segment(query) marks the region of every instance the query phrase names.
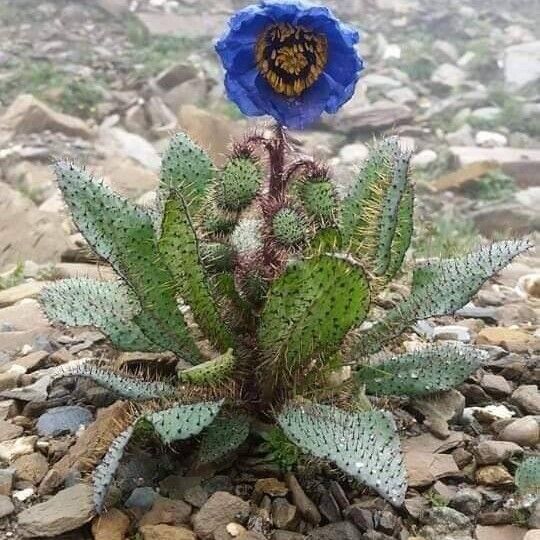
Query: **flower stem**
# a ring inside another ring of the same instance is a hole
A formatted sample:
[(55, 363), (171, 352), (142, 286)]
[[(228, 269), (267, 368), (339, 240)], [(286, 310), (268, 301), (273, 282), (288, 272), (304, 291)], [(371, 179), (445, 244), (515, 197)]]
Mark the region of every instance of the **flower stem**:
[(275, 137), (268, 149), (270, 156), (270, 173), (269, 192), (270, 196), (277, 200), (282, 200), (284, 196), (287, 183), (287, 179), (285, 173), (285, 162), (287, 142), (284, 128), (280, 124), (276, 124), (275, 129)]

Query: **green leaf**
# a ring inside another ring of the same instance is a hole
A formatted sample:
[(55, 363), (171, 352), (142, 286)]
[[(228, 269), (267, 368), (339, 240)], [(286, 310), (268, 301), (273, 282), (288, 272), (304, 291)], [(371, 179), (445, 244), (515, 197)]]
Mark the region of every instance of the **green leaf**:
[(223, 382), (230, 377), (234, 369), (236, 361), (232, 349), (230, 349), (223, 354), (211, 360), (181, 371), (178, 373), (179, 381), (202, 386), (209, 386)]
[(58, 183), (77, 226), (90, 245), (98, 254), (107, 259), (114, 269), (132, 289), (139, 299), (142, 309), (141, 313), (135, 316), (134, 320), (148, 338), (153, 342), (184, 357), (187, 361), (197, 361), (200, 357), (200, 353), (178, 308), (174, 294), (171, 288), (172, 277), (164, 265), (160, 264), (154, 233), (152, 220), (146, 212), (112, 191), (102, 183), (97, 182), (87, 173), (66, 162), (59, 162), (56, 166)]
[(162, 159), (161, 176), (160, 201), (166, 201), (171, 191), (180, 191), (191, 211), (198, 208), (201, 204), (215, 175), (215, 171), (210, 160), (204, 151), (191, 140), (186, 134), (179, 132), (171, 139)]
[(524, 458), (516, 470), (515, 475), (515, 483), (521, 495), (531, 494), (536, 495), (540, 495), (540, 455), (535, 455)]
[(60, 373), (60, 376), (75, 376), (88, 378), (104, 388), (106, 388), (121, 397), (136, 401), (170, 397), (174, 396), (175, 392), (175, 388), (171, 385), (163, 382), (155, 381), (144, 381), (100, 367), (89, 362), (84, 362), (64, 371)]
[(93, 484), (94, 490), (93, 494), (94, 506), (98, 514), (102, 513), (104, 501), (117, 469), (119, 465), (125, 449), (134, 431), (134, 425), (131, 425), (113, 440), (107, 452), (100, 463), (96, 468), (93, 475)]
[(269, 292), (267, 301), (263, 309), (258, 333), (261, 348), (269, 359), (283, 361), (288, 368), (297, 367), (318, 353), (330, 354), (339, 348), (345, 335), (352, 326), (361, 322), (365, 317), (369, 307), (370, 297), (368, 282), (361, 268), (343, 259), (325, 255), (290, 266), (283, 275), (273, 282)]
[(449, 344), (442, 344), (430, 346), (418, 351), (391, 357), (380, 362), (360, 366), (355, 374), (356, 382), (365, 385), (367, 394), (409, 396), (417, 396), (450, 389), (464, 382), (475, 370), (479, 368), (488, 355), (485, 351), (471, 347)]
[(163, 260), (173, 275), (177, 292), (191, 308), (195, 320), (203, 332), (220, 351), (224, 351), (231, 347), (233, 342), (232, 337), (222, 320), (218, 311), (216, 301), (210, 289), (199, 254), (197, 238), (189, 217), (188, 211), (183, 199), (177, 194), (171, 194), (165, 205), (162, 223), (162, 230), (158, 245)]
[(212, 423), (219, 412), (223, 404), (223, 400), (216, 402), (204, 402), (186, 405), (176, 405), (170, 408), (160, 411), (148, 414), (146, 417), (152, 424), (164, 443), (169, 444), (176, 441), (187, 439), (199, 433), (205, 428)]
[(314, 404), (289, 403), (278, 416), (277, 420), (287, 436), (305, 451), (319, 458), (332, 461), (341, 469), (348, 474), (366, 484), (394, 505), (399, 506), (403, 504), (407, 487), (405, 468), (395, 423), (390, 413), (384, 411), (348, 412), (330, 406)]
[(345, 242), (349, 244), (349, 251), (361, 260), (376, 276), (385, 276), (388, 281), (399, 269), (410, 242), (410, 230), (412, 226), (412, 203), (413, 193), (409, 180), (409, 172), (410, 152), (402, 151), (397, 138), (391, 137), (378, 144), (372, 149), (368, 158), (361, 169), (359, 177), (351, 192), (344, 200), (342, 206), (341, 230)]
[(202, 464), (215, 462), (229, 454), (244, 443), (250, 432), (250, 421), (248, 416), (244, 415), (238, 415), (234, 416), (219, 416), (202, 434), (200, 446), (198, 454), (198, 462)]
[(134, 321), (134, 317), (141, 312), (141, 306), (132, 290), (119, 281), (100, 281), (84, 278), (71, 278), (55, 282), (48, 286), (42, 291), (40, 299), (47, 317), (52, 321), (69, 326), (94, 326), (108, 336), (113, 344), (120, 349), (128, 351), (157, 351), (162, 350), (145, 337), (139, 326)]
[(366, 355), (380, 350), (383, 344), (399, 335), (416, 320), (451, 314), (468, 303), (484, 282), (508, 264), (518, 255), (532, 246), (527, 239), (496, 242), (460, 258), (429, 262), (415, 270), (411, 294), (386, 314), (385, 318), (360, 335), (352, 349), (353, 354)]

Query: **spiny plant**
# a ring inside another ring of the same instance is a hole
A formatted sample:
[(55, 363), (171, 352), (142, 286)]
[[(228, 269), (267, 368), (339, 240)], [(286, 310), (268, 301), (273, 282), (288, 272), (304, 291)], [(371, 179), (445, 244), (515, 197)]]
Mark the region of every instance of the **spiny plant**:
[[(284, 127), (303, 128), (325, 111), (334, 112), (350, 98), (363, 64), (355, 47), (359, 36), (326, 10), (291, 2), (264, 2), (246, 9), (215, 46), (228, 72), (225, 83), (230, 98), (248, 115), (270, 114), (279, 122), (273, 133), (254, 133), (234, 143), (226, 164), (219, 170), (200, 147), (181, 132), (173, 137), (163, 157), (156, 208), (142, 208), (118, 195), (83, 169), (63, 160), (56, 165), (58, 184), (76, 225), (97, 254), (108, 262), (119, 278), (115, 281), (72, 279), (51, 284), (42, 295), (44, 310), (51, 319), (68, 326), (97, 326), (119, 350), (170, 351), (180, 359), (175, 379), (146, 381), (100, 364), (79, 364), (72, 374), (91, 379), (134, 403), (129, 414), (123, 414), (110, 434), (110, 447), (98, 462), (94, 478), (96, 511), (103, 510), (106, 494), (125, 449), (139, 421), (151, 426), (166, 445), (199, 435), (200, 444), (196, 459), (200, 463), (221, 460), (243, 444), (258, 419), (275, 424), (301, 451), (330, 462), (398, 507), (404, 502), (407, 482), (396, 424), (390, 412), (374, 409), (368, 395), (427, 395), (460, 384), (482, 363), (484, 352), (467, 346), (429, 345), (416, 353), (390, 354), (390, 345), (419, 319), (450, 314), (468, 302), (486, 280), (530, 246), (526, 240), (512, 240), (490, 244), (460, 258), (426, 261), (414, 269), (410, 292), (379, 320), (368, 323), (372, 307), (401, 269), (413, 232), (414, 189), (410, 177), (410, 153), (403, 151), (394, 137), (374, 145), (347, 197), (339, 200), (328, 167), (312, 159), (296, 155)], [(261, 31), (260, 20), (279, 21)], [(338, 42), (340, 49), (335, 57), (327, 53)]]
[[(110, 483), (136, 423), (144, 419), (167, 444), (200, 434), (199, 462), (217, 461), (246, 441), (254, 418), (275, 419), (284, 434), (303, 451), (332, 462), (398, 506), (405, 500), (406, 478), (395, 424), (390, 412), (367, 409), (365, 395), (419, 396), (451, 388), (462, 382), (483, 363), (484, 351), (454, 344), (429, 345), (416, 352), (395, 355), (380, 350), (420, 319), (449, 314), (463, 306), (488, 278), (529, 247), (526, 240), (511, 240), (484, 246), (463, 258), (425, 261), (414, 270), (410, 294), (369, 327), (364, 324), (377, 297), (400, 270), (412, 235), (413, 188), (409, 172), (409, 156), (393, 137), (374, 146), (347, 198), (338, 200), (327, 167), (310, 159), (294, 160), (283, 130), (272, 136), (253, 135), (233, 146), (230, 159), (221, 171), (214, 167), (205, 153), (184, 134), (176, 134), (164, 156), (157, 209), (141, 209), (70, 162), (56, 164), (57, 180), (76, 224), (94, 250), (111, 264), (119, 278), (113, 282), (78, 278), (55, 282), (42, 293), (43, 309), (52, 320), (68, 326), (94, 326), (107, 335), (114, 346), (121, 350), (171, 351), (193, 367), (178, 369), (177, 379), (144, 381), (101, 364), (84, 363), (69, 373), (88, 378), (133, 402), (133, 414), (118, 423), (118, 432), (111, 434), (111, 446), (94, 474), (96, 509), (101, 510)], [(345, 364), (353, 366), (353, 376), (336, 383), (336, 375)], [(271, 153), (268, 168), (263, 167), (262, 151)], [(284, 166), (277, 168), (275, 154), (282, 156)]]

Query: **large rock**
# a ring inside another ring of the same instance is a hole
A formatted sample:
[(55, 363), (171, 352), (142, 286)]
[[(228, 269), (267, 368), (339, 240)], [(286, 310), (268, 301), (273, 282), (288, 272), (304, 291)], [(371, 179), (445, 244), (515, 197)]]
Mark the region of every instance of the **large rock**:
[(21, 435), (23, 431), (22, 427), (7, 421), (0, 420), (0, 442), (15, 439)]
[(536, 185), (540, 185), (540, 180), (537, 172), (540, 165), (540, 149), (514, 148), (507, 147), (503, 148), (488, 148), (457, 146), (452, 146), (449, 150), (452, 157), (458, 166), (461, 167), (474, 163), (485, 162), (494, 162), (500, 165), (503, 171), (514, 177), (517, 183), (522, 187), (530, 187)]
[(357, 105), (343, 109), (342, 113), (325, 120), (329, 125), (339, 132), (348, 133), (359, 131), (366, 131), (382, 129), (409, 121), (413, 116), (412, 110), (406, 106), (387, 101), (380, 101), (368, 106), (364, 105)]
[(96, 517), (92, 523), (92, 533), (95, 540), (125, 540), (130, 524), (130, 519), (122, 512), (115, 508), (113, 508), (108, 510), (105, 514)]
[(0, 460), (10, 462), (23, 455), (33, 453), (37, 437), (35, 436), (26, 436), (0, 443)]
[(516, 404), (526, 413), (534, 415), (540, 415), (540, 393), (537, 385), (523, 385), (516, 389), (511, 396), (511, 401)]
[(478, 525), (475, 530), (477, 540), (525, 540), (525, 536), (527, 532), (526, 529), (512, 525), (484, 526)]
[(219, 166), (223, 164), (231, 142), (235, 138), (240, 136), (245, 126), (243, 122), (235, 122), (223, 115), (215, 113), (210, 113), (194, 105), (183, 105), (178, 112), (178, 118), (181, 129), (191, 136), (194, 140), (206, 150), (215, 164)]
[(507, 87), (512, 90), (518, 90), (540, 78), (540, 41), (535, 41), (531, 42), (506, 47), (504, 55), (504, 74)]
[(519, 445), (532, 447), (538, 443), (540, 439), (540, 431), (538, 422), (533, 416), (527, 416), (513, 421), (505, 427), (499, 434), (499, 438), (504, 441), (508, 441), (513, 442)]
[(219, 14), (205, 12), (204, 17), (204, 24), (201, 24), (201, 15), (197, 13), (190, 14), (186, 13), (178, 14), (163, 11), (147, 11), (138, 12), (137, 16), (151, 35), (171, 35), (176, 36), (180, 35), (185, 38), (198, 38), (209, 37), (214, 38), (222, 32), (226, 21), (227, 16), (225, 13)]
[(425, 524), (419, 532), (421, 537), (427, 540), (441, 540), (445, 539), (460, 540), (470, 540), (472, 532), (472, 525), (470, 519), (461, 513), (449, 507), (436, 507), (430, 509), (421, 516), (421, 519)]
[(339, 522), (330, 524), (313, 530), (308, 536), (306, 540), (361, 540), (363, 537), (359, 530), (351, 522), (345, 521), (347, 522)]
[(430, 485), (439, 479), (451, 476), (459, 476), (460, 472), (452, 455), (444, 454), (435, 454), (427, 452), (412, 451), (405, 451), (405, 463), (410, 487), (420, 487)]
[(222, 525), (225, 525), (238, 519), (238, 516), (246, 516), (249, 511), (249, 503), (237, 497), (226, 492), (218, 491), (212, 495), (199, 511), (193, 518), (193, 527), (198, 537), (202, 540), (213, 540), (213, 532)]
[(506, 461), (515, 455), (521, 454), (523, 451), (521, 447), (516, 443), (505, 441), (499, 441), (489, 440), (489, 441), (481, 441), (475, 449), (476, 460), (479, 465), (492, 465)]
[(92, 413), (87, 409), (80, 406), (61, 406), (52, 408), (45, 412), (38, 420), (36, 427), (39, 435), (43, 437), (49, 436), (54, 437), (67, 433), (71, 434), (75, 434), (81, 426), (87, 426), (92, 420)]
[(529, 351), (536, 351), (540, 349), (540, 339), (536, 337), (532, 334), (520, 329), (499, 327), (485, 327), (479, 333), (477, 339), (478, 344), (494, 345), (502, 347), (511, 352), (521, 353)]
[(40, 211), (32, 201), (6, 184), (0, 181), (0, 268), (10, 263), (16, 263), (21, 260), (31, 259), (37, 263), (53, 262), (60, 259), (61, 254), (69, 247), (68, 235), (62, 225), (62, 215), (56, 215)]
[(41, 281), (28, 281), (1, 291), (0, 292), (0, 307), (8, 306), (26, 298), (38, 297), (43, 288), (49, 284), (49, 282)]
[(534, 231), (540, 230), (540, 216), (536, 210), (523, 206), (522, 204), (511, 202), (506, 202), (500, 203), (495, 203), (486, 205), (470, 213), (470, 217), (478, 230), (482, 235), (488, 238), (493, 238), (502, 232), (506, 235), (516, 235), (520, 236), (528, 234)]
[(9, 496), (4, 495), (0, 495), (0, 519), (1, 519), (13, 513), (15, 509), (15, 508)]
[(24, 455), (20, 457), (12, 464), (16, 472), (16, 477), (18, 480), (22, 480), (30, 482), (35, 485), (39, 484), (39, 483), (48, 471), (48, 462), (44, 455), (38, 452)]
[(148, 525), (140, 527), (140, 531), (144, 540), (197, 540), (197, 538), (193, 532), (193, 531), (183, 527), (177, 527), (166, 525)]
[(0, 126), (4, 129), (18, 134), (23, 133), (38, 133), (47, 130), (57, 132), (61, 132), (67, 135), (88, 138), (92, 138), (92, 131), (85, 122), (78, 118), (61, 113), (55, 111), (48, 106), (31, 95), (27, 94), (22, 94), (17, 97), (0, 119)]
[(445, 63), (438, 66), (431, 76), (431, 81), (435, 84), (449, 89), (461, 86), (465, 80), (466, 74), (463, 70), (458, 67), (448, 63)]
[(58, 492), (55, 496), (44, 502), (26, 509), (21, 512), (18, 517), (19, 530), (24, 537), (53, 537), (80, 527), (91, 520), (94, 514), (94, 507), (92, 494), (93, 490), (92, 486), (87, 484), (78, 484)]

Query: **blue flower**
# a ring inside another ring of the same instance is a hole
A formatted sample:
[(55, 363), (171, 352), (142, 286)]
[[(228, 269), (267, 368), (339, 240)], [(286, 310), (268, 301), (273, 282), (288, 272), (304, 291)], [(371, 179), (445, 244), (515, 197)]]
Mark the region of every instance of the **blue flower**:
[(247, 116), (271, 115), (282, 125), (292, 128), (302, 129), (317, 120), (323, 112), (336, 113), (342, 105), (352, 97), (363, 63), (354, 46), (360, 40), (357, 32), (337, 19), (328, 8), (315, 6), (302, 1), (264, 0), (258, 4), (249, 6), (239, 11), (230, 19), (228, 31), (217, 41), (216, 48), (226, 71), (225, 85), (228, 96)]

